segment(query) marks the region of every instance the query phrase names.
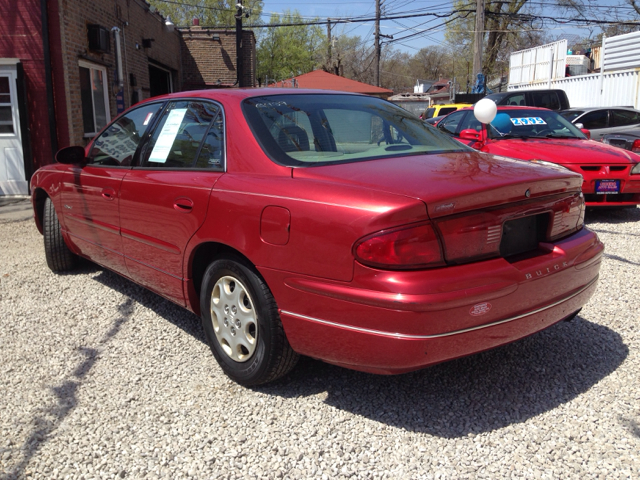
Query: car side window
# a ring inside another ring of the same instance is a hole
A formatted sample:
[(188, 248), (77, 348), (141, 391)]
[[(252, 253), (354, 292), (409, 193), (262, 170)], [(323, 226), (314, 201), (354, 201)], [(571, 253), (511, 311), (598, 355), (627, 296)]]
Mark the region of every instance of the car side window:
[(141, 166), (151, 168), (222, 168), (223, 146), (223, 123), (221, 109), (218, 105), (209, 102), (194, 100), (184, 100), (171, 102), (164, 111), (154, 130), (142, 156), (143, 160)]
[(538, 92), (530, 92), (532, 99), (533, 106), (555, 110), (560, 110), (560, 103), (558, 99), (558, 95), (554, 92), (544, 91)]
[(441, 108), (438, 113), (439, 116), (443, 116), (448, 114), (452, 112), (457, 110), (457, 108), (455, 107), (448, 107), (444, 108)]
[(135, 109), (119, 117), (98, 136), (93, 143), (88, 159), (89, 164), (105, 166), (130, 166), (137, 148), (142, 137), (151, 123), (153, 118), (164, 104), (159, 102), (145, 105)]
[(585, 129), (592, 129), (607, 128), (608, 124), (608, 110), (605, 109), (601, 110), (597, 110), (586, 114), (582, 117), (576, 120), (576, 123), (582, 123)]
[(618, 127), (623, 126), (634, 125), (640, 123), (640, 118), (637, 112), (632, 111), (628, 110), (623, 110), (611, 109), (611, 122), (612, 126)]
[(505, 101), (500, 102), (501, 105), (518, 106), (524, 106), (525, 104), (525, 98), (524, 94), (513, 94), (515, 95), (508, 96), (505, 100)]
[(475, 116), (471, 111), (459, 124), (459, 130), (461, 131), (467, 129), (471, 129), (475, 130), (480, 131), (482, 130), (482, 126)]
[(455, 135), (459, 124), (462, 119), (467, 112), (465, 111), (463, 112), (455, 112), (451, 114), (442, 120), (437, 124), (437, 128), (451, 135)]

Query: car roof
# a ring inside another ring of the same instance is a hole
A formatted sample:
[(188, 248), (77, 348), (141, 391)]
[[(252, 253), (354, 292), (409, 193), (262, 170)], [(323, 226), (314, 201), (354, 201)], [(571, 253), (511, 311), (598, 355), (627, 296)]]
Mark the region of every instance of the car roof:
[(636, 112), (640, 112), (640, 111), (632, 107), (626, 106), (601, 106), (599, 107), (574, 107), (562, 110), (562, 112), (567, 112), (576, 111), (587, 112), (606, 109), (616, 109), (632, 111)]
[(183, 91), (145, 99), (145, 102), (169, 99), (182, 98), (199, 98), (218, 99), (223, 97), (229, 99), (233, 98), (240, 99), (255, 97), (272, 95), (313, 94), (321, 94), (326, 95), (331, 94), (358, 95), (367, 96), (363, 94), (333, 90), (268, 87), (259, 88), (249, 87), (247, 88), (221, 88), (201, 90)]
[[(503, 110), (511, 111), (512, 110), (533, 110), (550, 111), (554, 111), (549, 109), (540, 107), (526, 106), (502, 106), (498, 105), (497, 107), (498, 111)], [(473, 107), (468, 107), (459, 110), (457, 111), (468, 110), (473, 110)]]

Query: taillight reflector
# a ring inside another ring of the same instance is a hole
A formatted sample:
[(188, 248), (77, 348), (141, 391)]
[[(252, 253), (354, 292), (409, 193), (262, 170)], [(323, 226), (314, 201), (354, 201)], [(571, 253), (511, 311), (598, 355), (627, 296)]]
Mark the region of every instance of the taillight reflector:
[(631, 151), (638, 153), (640, 153), (640, 139), (636, 139), (638, 140), (635, 140), (632, 146)]
[(357, 242), (354, 248), (354, 253), (357, 259), (364, 264), (374, 267), (408, 269), (431, 267), (439, 266), (444, 264), (442, 253), (437, 235), (430, 223), (425, 223), (406, 227), (378, 232), (363, 238)]

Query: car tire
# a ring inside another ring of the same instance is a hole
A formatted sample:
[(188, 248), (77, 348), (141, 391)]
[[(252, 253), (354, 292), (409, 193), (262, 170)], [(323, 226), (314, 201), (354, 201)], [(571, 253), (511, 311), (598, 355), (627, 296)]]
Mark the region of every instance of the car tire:
[(45, 199), (43, 226), (44, 246), (46, 259), (48, 267), (54, 272), (64, 272), (73, 270), (77, 265), (78, 261), (78, 257), (70, 251), (62, 235), (61, 228), (55, 208), (50, 198)]
[(273, 381), (283, 376), (293, 369), (298, 360), (299, 356), (288, 343), (279, 315), (276, 303), (268, 287), (252, 266), (237, 257), (219, 258), (210, 264), (204, 275), (200, 298), (202, 324), (210, 347), (215, 358), (226, 375), (239, 384), (246, 386), (258, 385)]

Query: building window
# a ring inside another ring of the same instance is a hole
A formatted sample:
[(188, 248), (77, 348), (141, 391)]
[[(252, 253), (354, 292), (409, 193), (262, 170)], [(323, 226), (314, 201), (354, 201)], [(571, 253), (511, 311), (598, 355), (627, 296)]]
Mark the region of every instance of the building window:
[(83, 125), (83, 129), (85, 136), (92, 137), (106, 125), (110, 121), (110, 117), (108, 96), (107, 73), (105, 67), (95, 65), (85, 62), (79, 62)]

